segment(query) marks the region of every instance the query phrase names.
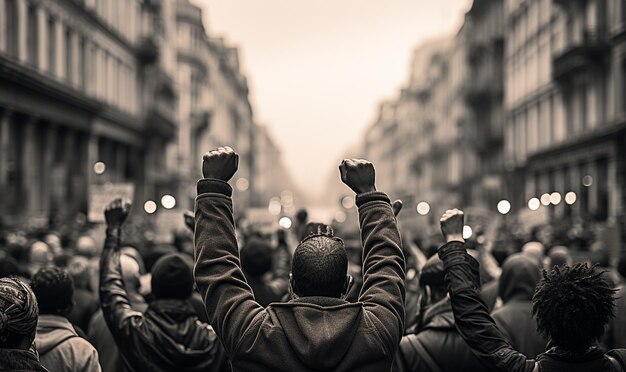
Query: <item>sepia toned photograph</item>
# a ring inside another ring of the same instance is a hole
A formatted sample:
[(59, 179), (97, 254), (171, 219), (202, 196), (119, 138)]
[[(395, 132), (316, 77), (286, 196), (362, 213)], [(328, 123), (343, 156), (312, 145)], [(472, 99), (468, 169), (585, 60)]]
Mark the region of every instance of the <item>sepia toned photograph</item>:
[(326, 371), (349, 372), (626, 372), (626, 0), (0, 0), (0, 371), (31, 372), (289, 372)]

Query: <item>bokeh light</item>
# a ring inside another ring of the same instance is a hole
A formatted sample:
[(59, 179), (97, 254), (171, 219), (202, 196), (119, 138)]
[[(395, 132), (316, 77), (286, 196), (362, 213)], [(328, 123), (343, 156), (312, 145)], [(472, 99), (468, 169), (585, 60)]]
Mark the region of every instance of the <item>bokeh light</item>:
[(500, 200), (497, 205), (497, 209), (500, 214), (504, 215), (508, 214), (511, 209), (511, 205), (509, 201), (507, 200)]
[(166, 209), (171, 209), (175, 207), (176, 205), (176, 199), (172, 195), (166, 194), (161, 199), (161, 205)]
[(533, 211), (538, 210), (541, 205), (541, 203), (539, 199), (535, 197), (532, 197), (528, 202), (528, 208)]
[(244, 178), (239, 178), (236, 182), (236, 188), (240, 191), (245, 191), (249, 189), (249, 183), (248, 179)]
[(355, 203), (354, 198), (350, 196), (346, 196), (342, 198), (341, 202), (342, 206), (346, 209), (350, 209), (354, 207)]
[(546, 206), (550, 205), (551, 201), (550, 198), (550, 194), (546, 193), (545, 193), (541, 195), (540, 200), (541, 204), (545, 206)]
[(593, 183), (593, 177), (590, 175), (586, 175), (582, 178), (582, 182), (583, 186), (588, 187), (590, 187)]
[(103, 162), (99, 161), (94, 164), (93, 169), (95, 173), (95, 174), (99, 175), (103, 174), (106, 170), (106, 164)]
[(281, 201), (280, 198), (275, 197), (275, 198), (270, 199), (268, 210), (270, 214), (275, 216), (279, 215), (282, 209)]
[(550, 196), (550, 200), (551, 204), (556, 205), (560, 204), (562, 198), (561, 194), (557, 192), (553, 192)]
[(569, 205), (573, 205), (577, 200), (577, 196), (575, 192), (571, 191), (565, 195), (565, 202)]
[(144, 203), (144, 211), (149, 214), (152, 214), (156, 212), (157, 208), (157, 204), (156, 202), (152, 200), (149, 200)]
[(426, 201), (422, 201), (417, 204), (417, 210), (418, 214), (423, 215), (423, 216), (428, 214), (430, 211), (430, 206)]
[(288, 217), (284, 216), (286, 217), (282, 217), (279, 221), (279, 225), (284, 229), (288, 229), (291, 228), (292, 224), (292, 220)]
[(464, 239), (468, 239), (472, 237), (473, 232), (470, 226), (466, 225), (464, 225), (463, 230), (463, 237)]
[(339, 222), (337, 223), (342, 223), (346, 221), (346, 215), (343, 211), (339, 210), (335, 213), (334, 217), (335, 221)]

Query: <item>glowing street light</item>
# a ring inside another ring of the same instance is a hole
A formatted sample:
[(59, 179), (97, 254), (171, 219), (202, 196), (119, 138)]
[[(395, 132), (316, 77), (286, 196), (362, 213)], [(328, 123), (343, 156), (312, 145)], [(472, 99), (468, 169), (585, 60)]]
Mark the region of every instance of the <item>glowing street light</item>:
[(100, 161), (99, 161), (94, 164), (93, 169), (95, 173), (95, 174), (99, 175), (103, 174), (106, 170), (106, 165), (104, 162)]
[(175, 207), (176, 205), (176, 199), (172, 195), (166, 194), (161, 199), (161, 205), (166, 209), (171, 209)]
[(549, 193), (545, 193), (541, 195), (540, 200), (541, 204), (545, 206), (546, 206), (550, 205), (551, 201), (550, 199), (550, 195)]
[(577, 196), (575, 192), (571, 191), (565, 195), (565, 201), (568, 205), (572, 205), (576, 202), (577, 198)]
[(561, 202), (562, 198), (561, 194), (557, 192), (553, 192), (550, 196), (550, 203), (556, 206), (557, 205)]
[(418, 214), (419, 214), (423, 216), (427, 215), (430, 211), (430, 206), (426, 201), (422, 201), (417, 204), (417, 209), (416, 207)]
[(463, 230), (463, 237), (464, 239), (468, 239), (472, 236), (473, 232), (470, 226), (466, 225), (464, 225)]
[(511, 205), (509, 201), (507, 200), (500, 200), (497, 205), (497, 209), (500, 214), (505, 215), (509, 213), (511, 209)]
[(149, 200), (144, 203), (144, 211), (149, 214), (151, 214), (155, 213), (157, 209), (157, 205), (155, 201), (151, 200)]
[(282, 217), (279, 221), (279, 225), (284, 229), (289, 229), (292, 225), (292, 220), (288, 217), (284, 216), (286, 217)]
[(528, 202), (528, 208), (533, 211), (538, 210), (541, 205), (541, 203), (539, 199), (535, 197), (532, 197)]

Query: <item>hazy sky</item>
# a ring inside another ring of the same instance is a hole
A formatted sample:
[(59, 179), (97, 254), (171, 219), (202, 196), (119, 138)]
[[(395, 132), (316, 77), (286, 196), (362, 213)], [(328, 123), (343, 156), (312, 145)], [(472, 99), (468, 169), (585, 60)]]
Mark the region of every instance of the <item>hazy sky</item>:
[(268, 125), (283, 151), (283, 157), (295, 181), (305, 192), (314, 193), (322, 191), (329, 173), (335, 169), (338, 158), (360, 138), (366, 126), (373, 121), (378, 103), (383, 99), (393, 97), (407, 78), (412, 49), (426, 38), (456, 31), (471, 0), (196, 0), (207, 9), (205, 21), (211, 33), (225, 36), (230, 43), (239, 47), (242, 65), (250, 83), (252, 104), (257, 122)]

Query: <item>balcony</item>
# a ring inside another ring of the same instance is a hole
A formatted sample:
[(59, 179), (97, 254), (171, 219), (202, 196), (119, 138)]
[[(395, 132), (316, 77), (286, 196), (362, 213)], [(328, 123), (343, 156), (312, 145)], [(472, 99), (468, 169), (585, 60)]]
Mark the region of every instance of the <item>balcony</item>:
[(176, 104), (177, 98), (172, 79), (166, 73), (160, 69), (152, 70), (147, 78), (154, 82), (152, 93), (151, 101), (147, 102), (147, 106), (146, 114), (144, 119), (146, 132), (151, 134), (155, 134), (168, 139), (174, 138), (177, 132), (176, 115)]
[(503, 92), (502, 78), (500, 75), (494, 74), (490, 76), (480, 76), (483, 74), (472, 74), (473, 78), (465, 80), (462, 87), (463, 94), (467, 103), (472, 106), (483, 106), (496, 98), (501, 96)]
[(137, 52), (138, 57), (142, 63), (147, 65), (153, 63), (157, 61), (159, 57), (159, 45), (157, 41), (155, 36), (143, 36), (138, 43)]
[(609, 53), (611, 47), (604, 32), (599, 32), (596, 30), (585, 30), (582, 35), (578, 40), (570, 40), (564, 48), (559, 52), (555, 53), (553, 60), (553, 76), (555, 80), (560, 80), (565, 79), (593, 64), (601, 64)]

